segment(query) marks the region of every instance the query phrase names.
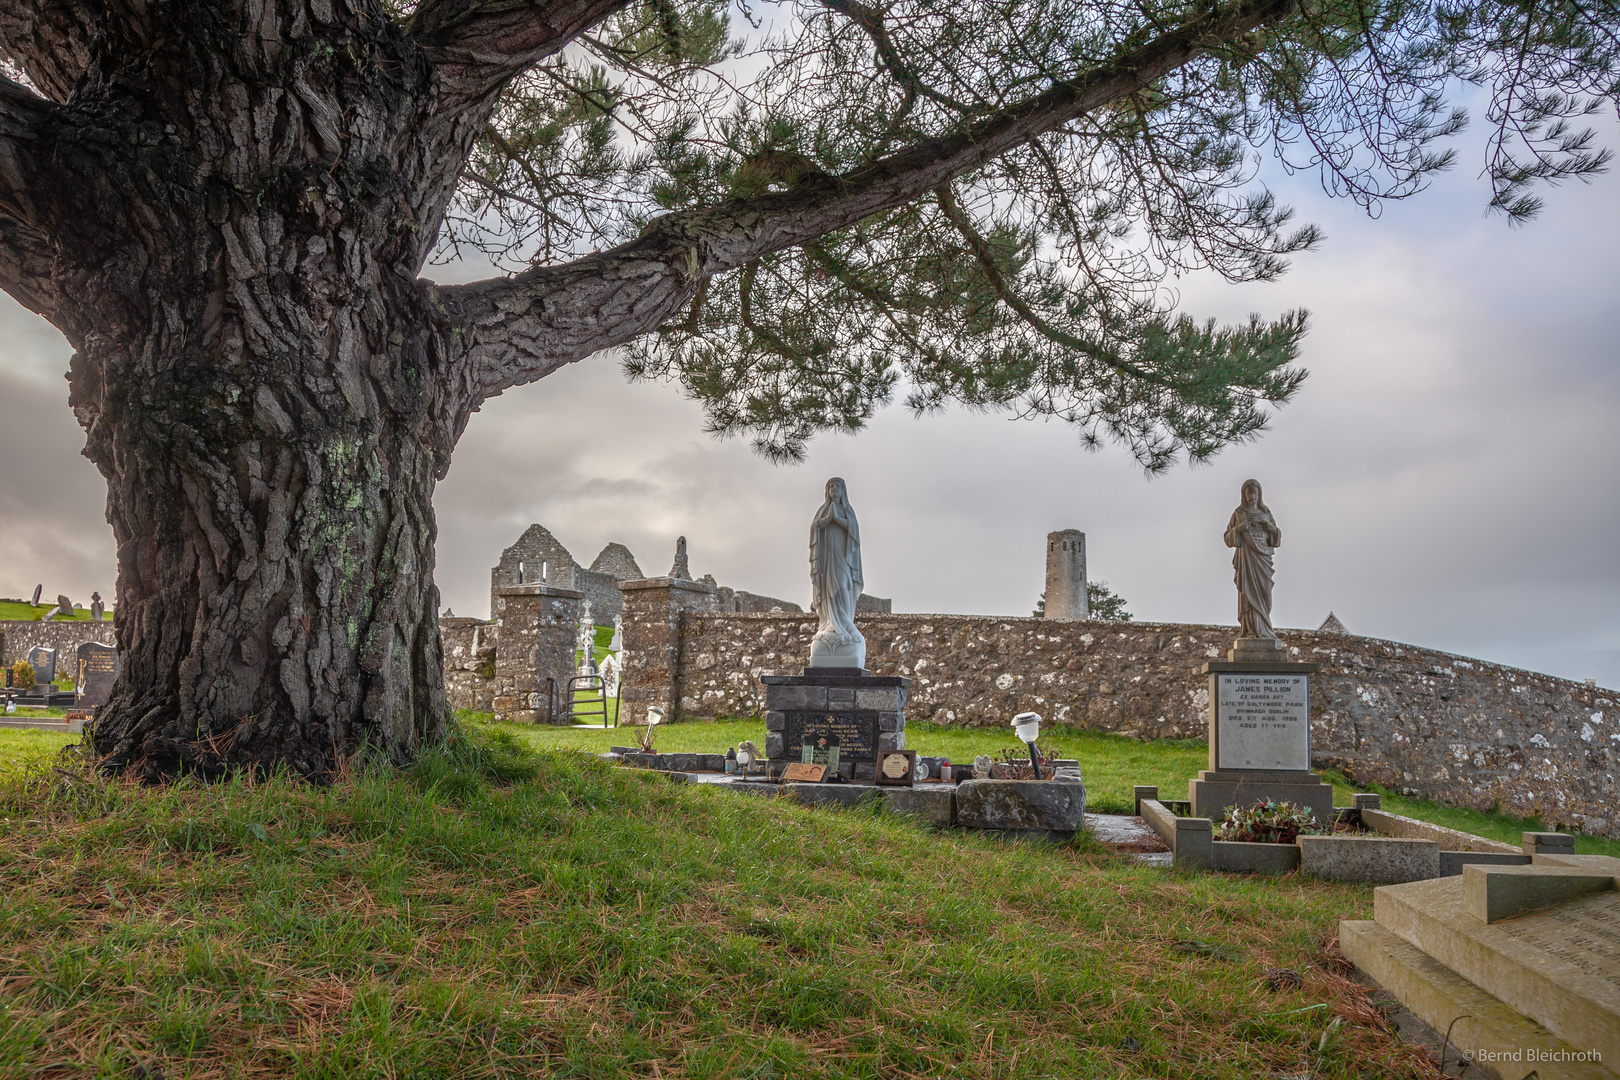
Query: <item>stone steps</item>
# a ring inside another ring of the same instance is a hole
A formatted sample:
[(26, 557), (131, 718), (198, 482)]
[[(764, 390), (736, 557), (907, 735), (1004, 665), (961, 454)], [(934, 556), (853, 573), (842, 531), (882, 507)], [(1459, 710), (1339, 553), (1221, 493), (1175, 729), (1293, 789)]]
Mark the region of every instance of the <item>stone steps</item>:
[(1447, 1038), (1448, 1060), (1463, 1052), (1494, 1069), (1500, 1076), (1518, 1078), (1536, 1070), (1540, 1080), (1614, 1080), (1615, 1075), (1599, 1063), (1571, 1060), (1579, 1051), (1374, 921), (1342, 921), (1339, 925), (1339, 944), (1346, 958), (1401, 1001), (1413, 1013)]

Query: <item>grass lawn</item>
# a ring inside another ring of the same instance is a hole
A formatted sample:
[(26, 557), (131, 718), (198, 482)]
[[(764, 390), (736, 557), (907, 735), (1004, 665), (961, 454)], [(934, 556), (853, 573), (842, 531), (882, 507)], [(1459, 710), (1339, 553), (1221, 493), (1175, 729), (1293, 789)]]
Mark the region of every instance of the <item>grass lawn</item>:
[[(1135, 784), (1158, 785), (1162, 798), (1186, 799), (1187, 781), (1208, 766), (1207, 744), (1202, 740), (1157, 740), (1145, 743), (1127, 737), (1072, 729), (1042, 727), (1041, 745), (1057, 756), (1078, 759), (1086, 781), (1088, 810), (1101, 813), (1130, 813)], [(1322, 776), (1335, 787), (1335, 805), (1350, 805), (1354, 791), (1379, 791), (1386, 810), (1518, 845), (1523, 831), (1543, 831), (1541, 822), (1496, 812), (1486, 813), (1446, 806), (1432, 801), (1406, 798), (1381, 787), (1357, 784), (1331, 771)], [(948, 757), (954, 763), (970, 763), (976, 754), (997, 752), (1016, 743), (1009, 731), (952, 728), (929, 724), (907, 724), (907, 746), (922, 754)], [(762, 746), (765, 732), (762, 720), (675, 723), (658, 729), (655, 748), (662, 751), (720, 753), (746, 739)], [(611, 745), (635, 745), (637, 729), (589, 730), (570, 728), (513, 726), (510, 730), (533, 746), (604, 751)], [(1620, 857), (1620, 840), (1576, 834), (1576, 852)], [(466, 713), (463, 718), (474, 720), (488, 715)]]
[[(33, 606), (25, 601), (0, 601), (0, 620), (38, 621), (57, 606), (55, 602)], [(91, 621), (91, 613), (88, 607), (76, 609), (71, 620), (82, 621)], [(112, 620), (112, 609), (108, 608), (104, 614), (107, 621)], [(62, 616), (58, 621), (70, 621), (67, 616)]]
[[(49, 766), (52, 761), (65, 747), (80, 742), (81, 736), (67, 733), (41, 730), (0, 728), (0, 776), (18, 776), (30, 771), (38, 771)], [(26, 710), (35, 713), (44, 713), (48, 710)]]
[[(1369, 918), (1371, 888), (1272, 878), (1188, 874), (1144, 866), (1086, 845), (1011, 845), (971, 835), (936, 833), (864, 810), (808, 810), (789, 801), (741, 797), (605, 764), (585, 754), (533, 748), (540, 733), (468, 726), (456, 744), (403, 772), (378, 766), (325, 790), (288, 782), (187, 784), (154, 790), (50, 771), (0, 779), (0, 1075), (129, 1077), (703, 1077), (1232, 1078), (1302, 1073), (1324, 1078), (1428, 1077), (1433, 1070), (1385, 1031), (1324, 950), (1340, 917)], [(1303, 988), (1272, 992), (1261, 976), (1274, 965), (1300, 971)], [(672, 749), (702, 728), (675, 724), (659, 736)], [(59, 737), (7, 732), (31, 752)], [(1076, 735), (1077, 752), (1114, 746)]]

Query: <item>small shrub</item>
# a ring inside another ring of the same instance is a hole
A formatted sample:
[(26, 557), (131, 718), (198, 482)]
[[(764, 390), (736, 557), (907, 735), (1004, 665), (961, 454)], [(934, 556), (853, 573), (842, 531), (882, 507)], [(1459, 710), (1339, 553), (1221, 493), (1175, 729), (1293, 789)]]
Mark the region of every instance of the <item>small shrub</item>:
[(18, 660), (11, 668), (13, 686), (23, 689), (34, 687), (36, 677), (34, 669), (26, 660)]
[(1325, 831), (1316, 820), (1310, 808), (1286, 802), (1265, 801), (1241, 808), (1229, 807), (1221, 831), (1220, 839), (1229, 841), (1292, 844), (1299, 835), (1320, 835)]

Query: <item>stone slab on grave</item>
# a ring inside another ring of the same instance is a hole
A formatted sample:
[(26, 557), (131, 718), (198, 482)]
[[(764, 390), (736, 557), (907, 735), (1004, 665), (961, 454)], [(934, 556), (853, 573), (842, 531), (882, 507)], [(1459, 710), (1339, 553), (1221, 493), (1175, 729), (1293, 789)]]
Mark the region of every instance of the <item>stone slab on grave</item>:
[(1200, 669), (1209, 678), (1209, 767), (1188, 783), (1193, 815), (1220, 820), (1228, 807), (1249, 805), (1261, 801), (1283, 801), (1309, 807), (1321, 822), (1333, 820), (1333, 789), (1310, 770), (1309, 676), (1319, 665), (1278, 660), (1268, 662), (1211, 661)]
[[(1458, 989), (1450, 980), (1458, 978), (1529, 1023), (1529, 1027), (1496, 1009), (1475, 1010), (1467, 1031), (1475, 1046), (1494, 1054), (1551, 1054), (1552, 1058), (1506, 1058), (1523, 1075), (1536, 1068), (1541, 1078), (1620, 1076), (1613, 1068), (1620, 1060), (1620, 860), (1598, 856), (1540, 856), (1532, 866), (1467, 865), (1460, 876), (1381, 887), (1374, 892), (1375, 924), (1341, 922), (1340, 937), (1346, 956), (1397, 995), (1420, 1017), (1441, 1030), (1459, 1019)], [(1479, 1016), (1486, 1011), (1503, 1019), (1495, 1028)], [(1418, 954), (1390, 946), (1391, 937)]]
[(82, 709), (98, 707), (107, 703), (118, 672), (118, 657), (116, 648), (94, 642), (86, 642), (76, 649), (76, 695), (75, 706)]

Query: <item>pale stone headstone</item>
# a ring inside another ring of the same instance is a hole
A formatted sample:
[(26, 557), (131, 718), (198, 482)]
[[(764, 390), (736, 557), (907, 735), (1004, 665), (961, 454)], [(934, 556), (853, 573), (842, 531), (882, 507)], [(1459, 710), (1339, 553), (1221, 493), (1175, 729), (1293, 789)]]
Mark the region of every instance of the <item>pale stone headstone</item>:
[(608, 647), (609, 652), (616, 654), (622, 651), (623, 623), (622, 614), (616, 614), (614, 620), (614, 631)]
[(1308, 675), (1222, 672), (1217, 674), (1218, 698), (1216, 714), (1216, 769), (1308, 770), (1310, 766)]
[(43, 586), (39, 583), (34, 591), (31, 600), (31, 606), (38, 606), (41, 598)]
[(91, 616), (92, 620), (97, 622), (104, 621), (105, 605), (98, 591), (91, 594)]
[(118, 671), (118, 656), (115, 648), (94, 642), (89, 642), (79, 646), (76, 652), (76, 706), (80, 708), (91, 708), (107, 704)]

